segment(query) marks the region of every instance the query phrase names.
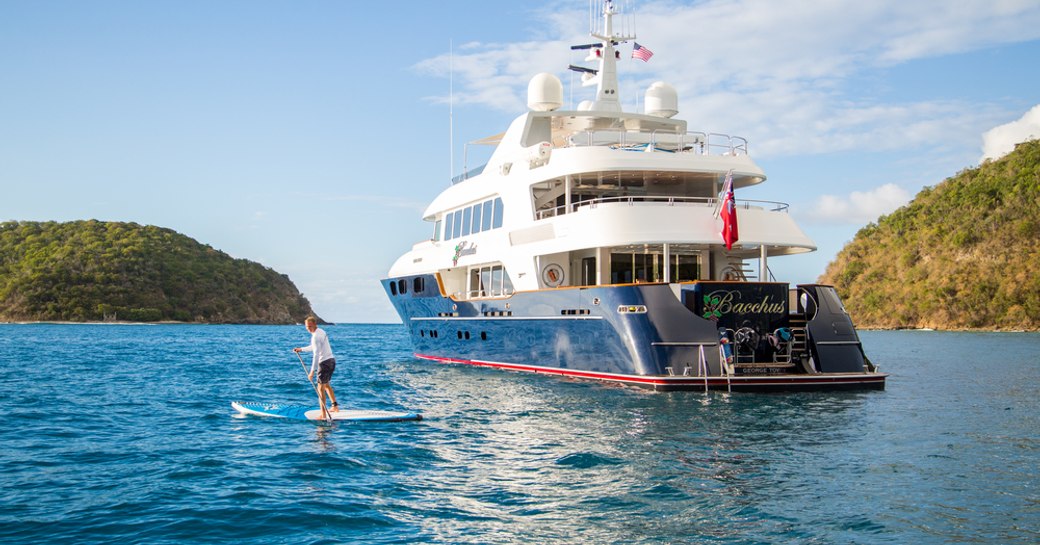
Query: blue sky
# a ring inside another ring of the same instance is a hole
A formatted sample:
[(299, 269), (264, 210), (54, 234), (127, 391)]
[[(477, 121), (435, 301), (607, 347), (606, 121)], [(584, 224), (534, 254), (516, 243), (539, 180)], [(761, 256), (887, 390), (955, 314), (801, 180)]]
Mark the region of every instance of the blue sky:
[[(576, 104), (589, 92), (574, 84), (565, 65), (581, 60), (567, 46), (587, 42), (588, 1), (464, 2), (94, 1), (0, 1), (0, 220), (112, 220), (169, 227), (237, 257), (253, 260), (289, 275), (324, 319), (340, 322), (398, 322), (378, 283), (398, 255), (431, 233), (420, 212), (462, 167), (461, 143), (498, 133), (524, 108), (527, 82), (538, 72), (555, 72)], [(656, 53), (649, 63), (626, 59), (619, 68), (625, 109), (635, 109), (647, 85), (661, 79), (678, 88), (681, 116), (692, 130), (742, 135), (770, 180), (736, 197), (789, 202), (795, 217), (821, 249), (813, 254), (770, 261), (779, 279), (812, 282), (857, 230), (908, 201), (921, 189), (1009, 149), (1040, 130), (1040, 4), (1034, 0), (821, 2), (712, 0), (620, 2), (634, 17), (639, 42)], [(449, 85), (454, 91), (453, 132), (449, 130)]]

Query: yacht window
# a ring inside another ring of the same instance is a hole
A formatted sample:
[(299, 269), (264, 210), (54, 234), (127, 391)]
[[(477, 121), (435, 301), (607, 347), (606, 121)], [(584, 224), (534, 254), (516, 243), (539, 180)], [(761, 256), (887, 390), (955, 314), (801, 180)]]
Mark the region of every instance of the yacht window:
[(435, 226), (433, 237), (433, 241), (437, 241), (441, 240), (441, 235), (442, 221), (437, 219)]
[(472, 212), (471, 208), (467, 207), (468, 208), (463, 209), (462, 236), (468, 236), (471, 232), (471, 224)]
[(470, 269), (469, 276), (468, 297), (483, 297), (484, 295), (480, 287), (480, 269)]
[(494, 199), (493, 224), (493, 228), (498, 228), (502, 227), (503, 223), (503, 204), (501, 198)]
[(407, 281), (404, 279), (400, 279), (398, 282), (398, 290), (401, 295), (404, 295), (407, 291)]
[(413, 281), (413, 292), (418, 294), (424, 292), (424, 278), (420, 277), (416, 277)]
[(483, 267), (480, 271), (480, 288), (482, 293), (486, 294), (491, 288), (491, 267)]
[[(648, 253), (612, 253), (610, 260), (611, 275), (609, 280), (613, 284), (619, 284), (649, 282), (664, 282), (664, 270), (665, 262), (663, 254), (654, 252)], [(699, 279), (700, 271), (698, 255), (676, 254), (671, 256), (668, 264), (671, 282), (693, 281)]]
[(392, 280), (389, 284), (391, 295), (396, 296), (397, 294), (397, 288), (396, 290), (397, 282)]
[(493, 201), (489, 200), (482, 203), (482, 224), (481, 230), (486, 231), (491, 229), (492, 221), (492, 202)]
[(582, 284), (587, 286), (596, 285), (597, 281), (597, 276), (596, 257), (588, 257), (582, 259), (581, 265), (582, 277)]
[(501, 271), (502, 279), (502, 285), (501, 292), (503, 295), (513, 293), (513, 286), (509, 277), (508, 273), (502, 267)]
[(452, 238), (457, 238), (461, 236), (462, 220), (461, 215), (461, 211), (455, 211), (453, 214), (453, 219)]
[(472, 223), (471, 232), (475, 234), (482, 231), (481, 226), (482, 226), (481, 222), (482, 204), (477, 204), (472, 207)]
[(661, 265), (656, 254), (645, 254), (627, 253), (623, 254), (613, 253), (611, 257), (611, 284), (628, 283), (659, 282), (663, 278)]
[(692, 255), (675, 255), (670, 265), (671, 281), (675, 282), (694, 281), (699, 279), (699, 265), (698, 256)]

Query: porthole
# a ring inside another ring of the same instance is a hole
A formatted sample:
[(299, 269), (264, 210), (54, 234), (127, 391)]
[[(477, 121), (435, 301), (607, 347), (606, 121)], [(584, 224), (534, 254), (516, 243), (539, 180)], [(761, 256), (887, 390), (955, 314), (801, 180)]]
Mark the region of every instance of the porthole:
[(470, 338), (470, 334), (468, 331), (464, 333), (464, 338), (467, 340), (471, 339)]
[(486, 341), (487, 339), (487, 333), (482, 331), (480, 335), (481, 339)]
[(461, 331), (457, 331), (457, 336), (460, 341), (463, 337), (463, 335)]

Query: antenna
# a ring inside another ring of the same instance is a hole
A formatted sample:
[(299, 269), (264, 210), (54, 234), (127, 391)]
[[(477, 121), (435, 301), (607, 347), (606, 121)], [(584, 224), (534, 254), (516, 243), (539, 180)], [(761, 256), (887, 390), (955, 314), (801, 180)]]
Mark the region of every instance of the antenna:
[(453, 90), (453, 40), (449, 38), (449, 181), (454, 179), (454, 142), (453, 119), (453, 107), (454, 103)]

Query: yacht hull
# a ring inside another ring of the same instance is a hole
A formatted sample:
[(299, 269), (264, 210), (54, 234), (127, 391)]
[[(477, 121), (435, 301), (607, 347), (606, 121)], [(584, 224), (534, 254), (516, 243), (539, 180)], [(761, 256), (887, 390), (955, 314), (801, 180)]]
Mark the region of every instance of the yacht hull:
[[(726, 352), (720, 337), (720, 322), (706, 319), (694, 312), (689, 301), (702, 293), (691, 286), (655, 284), (569, 288), (517, 293), (505, 298), (455, 300), (429, 288), (418, 292), (392, 293), (388, 286), (403, 279), (385, 279), (382, 283), (409, 332), (416, 358), (442, 363), (461, 364), (638, 386), (660, 391), (685, 390), (766, 391), (884, 389), (886, 375), (868, 370), (857, 337), (819, 340), (810, 339), (800, 353), (780, 360), (750, 353), (744, 359), (764, 360), (743, 362)], [(428, 275), (422, 285), (437, 286), (436, 277)], [(845, 355), (830, 353), (846, 347)], [(832, 319), (817, 315), (822, 324)], [(407, 278), (405, 284), (411, 286), (415, 278)], [(812, 323), (804, 329), (813, 331)]]

